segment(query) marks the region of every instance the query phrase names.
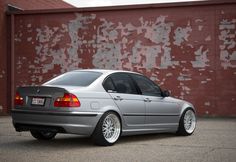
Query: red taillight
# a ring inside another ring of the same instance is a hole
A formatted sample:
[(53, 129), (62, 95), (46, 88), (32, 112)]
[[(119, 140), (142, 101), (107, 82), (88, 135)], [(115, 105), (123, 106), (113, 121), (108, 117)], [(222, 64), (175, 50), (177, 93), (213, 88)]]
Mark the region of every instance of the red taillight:
[(54, 107), (80, 107), (80, 102), (77, 97), (73, 94), (69, 93), (65, 93), (63, 97), (59, 97), (55, 100), (54, 105)]
[(22, 98), (18, 92), (16, 92), (15, 99), (15, 105), (23, 105), (24, 102), (23, 97)]

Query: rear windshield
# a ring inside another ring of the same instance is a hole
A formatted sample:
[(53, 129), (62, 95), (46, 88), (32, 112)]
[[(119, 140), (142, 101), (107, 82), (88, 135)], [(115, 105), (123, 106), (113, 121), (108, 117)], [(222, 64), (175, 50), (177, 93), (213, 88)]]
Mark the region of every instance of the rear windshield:
[(97, 72), (83, 71), (77, 71), (73, 72), (69, 72), (61, 75), (51, 80), (44, 84), (49, 85), (60, 85), (77, 86), (87, 86), (89, 85), (97, 79), (102, 73)]

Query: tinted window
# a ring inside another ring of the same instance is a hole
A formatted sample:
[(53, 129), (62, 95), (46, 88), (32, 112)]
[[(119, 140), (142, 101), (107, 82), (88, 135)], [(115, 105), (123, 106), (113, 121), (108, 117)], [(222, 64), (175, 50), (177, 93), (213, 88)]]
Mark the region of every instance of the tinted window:
[(111, 77), (107, 78), (103, 84), (104, 89), (107, 91), (112, 90), (110, 91), (115, 91), (115, 88), (111, 78), (109, 78)]
[(134, 79), (141, 91), (143, 95), (159, 96), (161, 96), (161, 91), (159, 87), (157, 85), (147, 78), (141, 75), (132, 74), (133, 79)]
[(46, 83), (46, 85), (61, 85), (78, 86), (87, 86), (89, 85), (99, 77), (102, 73), (97, 72), (83, 71), (77, 71), (73, 72), (69, 72), (61, 75), (57, 77)]
[(127, 74), (122, 73), (119, 73), (111, 75), (112, 80), (115, 85), (115, 86), (117, 93), (124, 93), (133, 94), (137, 94), (137, 92), (136, 88), (133, 84), (132, 80), (131, 79)]

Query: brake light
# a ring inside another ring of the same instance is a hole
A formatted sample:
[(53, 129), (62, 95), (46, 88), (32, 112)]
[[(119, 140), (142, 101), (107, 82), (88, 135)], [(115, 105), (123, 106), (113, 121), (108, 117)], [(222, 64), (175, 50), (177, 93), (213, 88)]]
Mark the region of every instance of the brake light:
[(77, 97), (73, 94), (69, 93), (65, 93), (63, 97), (59, 97), (55, 100), (54, 105), (54, 107), (80, 107), (80, 102)]
[(15, 105), (23, 105), (24, 102), (23, 97), (20, 96), (19, 92), (16, 92), (15, 99)]

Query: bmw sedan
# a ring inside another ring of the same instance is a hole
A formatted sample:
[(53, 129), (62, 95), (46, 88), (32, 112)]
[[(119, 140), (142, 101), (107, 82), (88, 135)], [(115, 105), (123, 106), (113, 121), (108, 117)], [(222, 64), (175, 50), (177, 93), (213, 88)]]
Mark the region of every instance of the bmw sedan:
[(18, 88), (15, 97), (15, 106), (12, 110), (13, 125), (17, 131), (30, 131), (33, 137), (39, 140), (48, 140), (54, 138), (57, 133), (66, 133), (77, 134), (91, 137), (97, 145), (107, 146), (112, 145), (118, 140), (120, 136), (153, 133), (167, 132), (176, 133), (182, 135), (190, 135), (194, 132), (196, 124), (196, 119), (194, 106), (190, 103), (176, 98), (170, 97), (168, 91), (162, 91), (160, 87), (152, 81), (143, 75), (138, 73), (128, 71), (102, 70), (88, 69), (90, 70), (77, 70), (65, 73), (39, 86), (26, 86)]

